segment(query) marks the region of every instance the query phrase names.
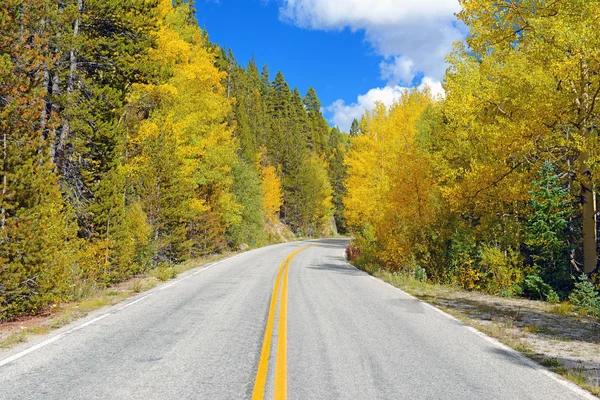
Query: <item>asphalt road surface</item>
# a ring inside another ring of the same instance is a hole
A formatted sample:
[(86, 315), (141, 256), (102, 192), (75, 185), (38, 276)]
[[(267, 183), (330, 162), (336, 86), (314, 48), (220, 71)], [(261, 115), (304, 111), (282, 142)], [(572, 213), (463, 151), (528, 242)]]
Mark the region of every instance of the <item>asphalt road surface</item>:
[(594, 398), (588, 394), (559, 379), (552, 373), (423, 303), (347, 264), (342, 253), (347, 242), (339, 239), (282, 244), (250, 251), (205, 268), (194, 270), (112, 308), (101, 310), (78, 322), (0, 355), (0, 399), (261, 399), (424, 399), (531, 399), (556, 400)]

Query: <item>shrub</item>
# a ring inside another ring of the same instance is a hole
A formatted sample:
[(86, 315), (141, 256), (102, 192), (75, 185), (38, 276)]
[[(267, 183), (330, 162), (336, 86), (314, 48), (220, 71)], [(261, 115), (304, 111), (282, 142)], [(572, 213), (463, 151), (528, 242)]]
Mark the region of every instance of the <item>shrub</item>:
[(589, 315), (600, 316), (600, 297), (593, 284), (583, 273), (575, 284), (575, 289), (570, 293), (569, 299), (578, 312), (583, 312)]
[(153, 271), (153, 275), (158, 279), (161, 281), (166, 281), (174, 278), (178, 275), (174, 267), (169, 263), (165, 262), (161, 262), (157, 268)]
[(361, 253), (360, 248), (356, 247), (351, 244), (349, 244), (346, 248), (346, 257), (349, 262), (353, 262), (357, 260), (360, 257)]
[(421, 282), (426, 282), (428, 278), (427, 275), (425, 268), (422, 267), (416, 264), (414, 274), (415, 279)]
[(560, 301), (558, 294), (554, 291), (550, 285), (546, 284), (540, 276), (536, 274), (531, 274), (526, 277), (523, 283), (523, 294), (528, 297), (539, 300), (545, 300), (552, 303), (556, 303)]
[(519, 253), (512, 250), (503, 251), (497, 247), (485, 245), (480, 250), (480, 258), (479, 267), (481, 274), (481, 280), (477, 288), (493, 294), (501, 293), (511, 287), (522, 279), (520, 270), (521, 264)]

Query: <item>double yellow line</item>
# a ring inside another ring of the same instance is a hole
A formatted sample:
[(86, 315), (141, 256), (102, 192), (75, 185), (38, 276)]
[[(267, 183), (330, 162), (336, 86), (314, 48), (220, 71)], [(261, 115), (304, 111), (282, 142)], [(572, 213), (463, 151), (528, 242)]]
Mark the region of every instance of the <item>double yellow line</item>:
[(275, 316), (280, 286), (281, 288), (281, 294), (278, 325), (277, 332), (278, 336), (276, 358), (274, 392), (274, 400), (285, 400), (287, 396), (287, 294), (289, 265), (297, 254), (312, 246), (310, 245), (296, 250), (287, 257), (280, 266), (273, 289), (259, 363), (255, 381), (252, 400), (263, 400), (265, 393), (270, 354), (271, 344), (275, 322)]

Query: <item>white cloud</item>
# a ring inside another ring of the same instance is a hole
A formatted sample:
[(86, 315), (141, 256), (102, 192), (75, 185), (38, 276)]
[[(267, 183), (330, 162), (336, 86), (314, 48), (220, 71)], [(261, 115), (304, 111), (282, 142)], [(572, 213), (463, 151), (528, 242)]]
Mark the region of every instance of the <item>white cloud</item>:
[(423, 78), (421, 83), (419, 87), (418, 86), (419, 90), (424, 90), (426, 86), (429, 90), (433, 98), (437, 99), (445, 97), (445, 90), (444, 90), (441, 82), (430, 77), (426, 77)]
[(355, 29), (366, 28), (375, 25), (393, 25), (417, 18), (425, 18), (429, 19), (448, 16), (461, 10), (457, 0), (422, 0), (418, 1), (410, 0), (326, 0), (283, 0), (283, 4), (280, 10), (283, 17), (292, 21), (301, 26), (317, 29), (339, 29), (349, 26)]
[(454, 14), (461, 10), (458, 0), (334, 0), (279, 0), (283, 3), (280, 8), (281, 19), (305, 28), (323, 30), (336, 30), (348, 28), (354, 31), (364, 31), (366, 39), (373, 47), (377, 53), (387, 59), (380, 66), (383, 79), (388, 79), (388, 85), (392, 86), (400, 82), (407, 85), (411, 83), (409, 79), (415, 76), (417, 71), (441, 81), (446, 67), (444, 60), (445, 55), (451, 51), (453, 42), (464, 38), (465, 32), (456, 22)]
[(369, 90), (365, 95), (359, 95), (356, 102), (348, 105), (342, 100), (338, 100), (325, 109), (333, 114), (331, 121), (343, 131), (348, 132), (354, 119), (360, 120), (366, 110), (372, 110), (377, 102), (381, 102), (387, 106), (392, 105), (407, 89), (399, 86), (392, 87), (388, 86), (383, 88), (376, 88)]
[(415, 65), (414, 61), (412, 59), (402, 56), (396, 56), (398, 57), (388, 58), (383, 61), (379, 64), (382, 79), (386, 80), (389, 86), (395, 86), (402, 82), (412, 82), (416, 74)]
[(444, 91), (441, 84), (446, 68), (445, 55), (452, 51), (452, 46), (455, 41), (463, 40), (466, 35), (466, 30), (462, 24), (458, 23), (455, 15), (461, 8), (458, 0), (280, 0), (280, 15), (283, 20), (304, 28), (319, 30), (336, 30), (349, 29), (354, 32), (363, 31), (366, 39), (374, 49), (383, 59), (379, 66), (381, 78), (386, 82), (386, 87), (370, 89), (366, 94), (358, 96), (356, 102), (348, 104), (342, 100), (338, 100), (325, 109), (334, 116), (330, 120), (343, 130), (348, 131), (353, 118), (360, 119), (366, 110), (372, 110), (377, 100), (389, 106), (412, 84), (416, 76), (424, 76), (418, 88), (429, 87), (433, 97), (444, 96)]
[[(343, 131), (348, 132), (354, 119), (360, 120), (367, 110), (373, 110), (378, 101), (389, 107), (396, 102), (408, 88), (397, 85), (371, 89), (365, 94), (359, 95), (356, 102), (347, 105), (342, 99), (336, 101), (325, 109), (325, 110), (333, 115), (331, 121)], [(445, 93), (443, 88), (441, 82), (429, 77), (424, 77), (418, 89), (422, 90), (428, 87), (433, 97), (436, 98), (443, 97)]]

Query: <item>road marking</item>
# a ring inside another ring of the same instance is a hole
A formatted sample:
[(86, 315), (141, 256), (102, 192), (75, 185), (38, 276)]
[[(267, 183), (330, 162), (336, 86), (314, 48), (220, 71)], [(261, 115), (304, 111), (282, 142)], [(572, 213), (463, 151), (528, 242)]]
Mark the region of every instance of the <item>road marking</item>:
[(84, 323), (40, 343), (25, 350), (5, 359), (0, 362), (0, 367), (5, 365), (18, 359), (30, 353), (48, 345), (57, 341), (67, 335), (84, 328), (105, 318), (112, 314), (107, 313)]
[(277, 300), (282, 271), (289, 257), (284, 260), (284, 261), (280, 267), (277, 275), (272, 294), (263, 342), (260, 359), (256, 376), (252, 400), (262, 400), (264, 397), (265, 388), (266, 384), (271, 344)]
[(274, 396), (274, 400), (285, 400), (287, 397), (287, 297), (288, 277), (291, 260), (302, 250), (298, 250), (289, 257), (285, 269), (281, 292), (279, 319), (277, 333), (278, 331), (277, 355), (275, 373)]
[(296, 250), (289, 255), (281, 264), (275, 281), (271, 299), (259, 362), (253, 392), (252, 400), (263, 400), (265, 393), (270, 354), (275, 318), (277, 307), (280, 286), (282, 286), (282, 294), (278, 327), (278, 335), (276, 364), (275, 381), (275, 400), (285, 400), (287, 396), (287, 345), (286, 341), (287, 337), (287, 282), (289, 266), (294, 257), (300, 252), (314, 245), (309, 245)]
[(129, 307), (151, 296), (152, 294), (153, 293), (146, 295), (138, 299), (121, 306), (116, 309), (118, 311), (120, 311)]

